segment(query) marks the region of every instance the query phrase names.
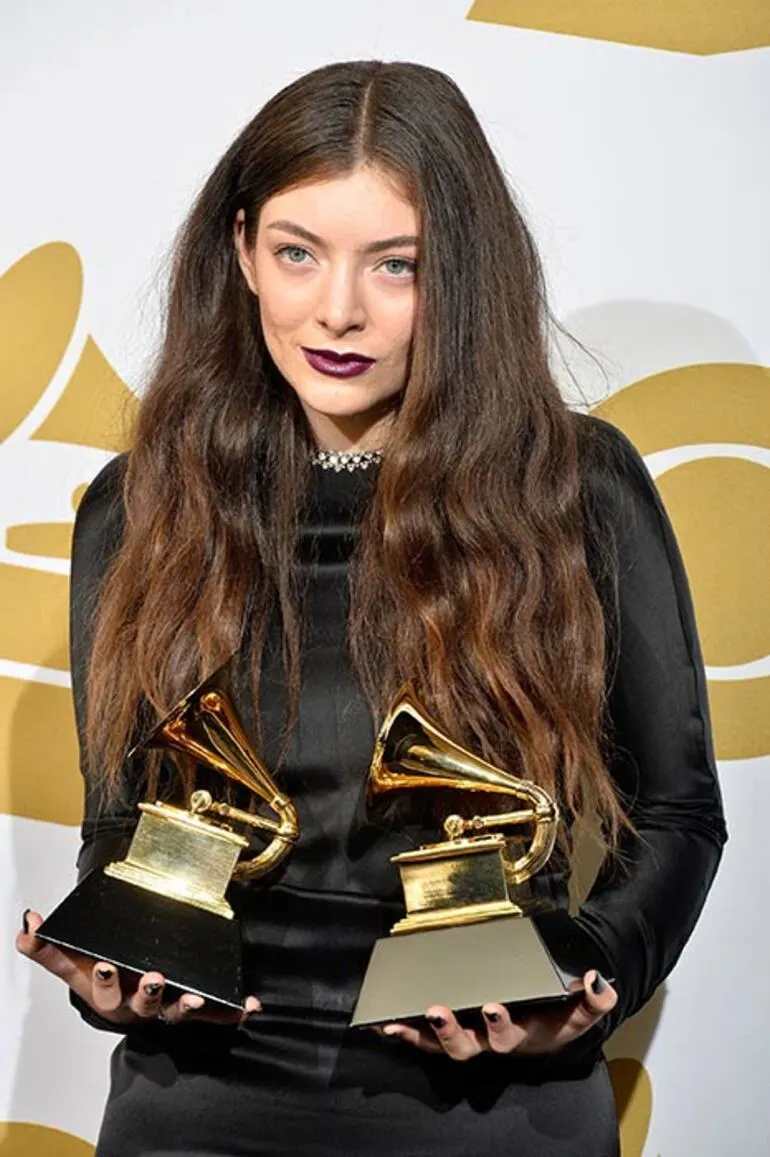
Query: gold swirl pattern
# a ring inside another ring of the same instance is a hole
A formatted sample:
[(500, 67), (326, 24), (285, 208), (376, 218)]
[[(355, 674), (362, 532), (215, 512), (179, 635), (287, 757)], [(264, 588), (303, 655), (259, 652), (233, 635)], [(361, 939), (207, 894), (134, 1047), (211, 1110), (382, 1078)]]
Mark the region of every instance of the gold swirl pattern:
[(690, 0), (668, 0), (664, 3), (641, 3), (637, 0), (475, 0), (466, 17), (471, 20), (685, 53), (707, 55), (745, 50), (770, 45), (770, 7), (754, 0), (700, 0), (695, 4)]
[(770, 611), (767, 578), (770, 564), (770, 371), (761, 366), (736, 362), (686, 366), (652, 375), (616, 392), (592, 411), (623, 429), (647, 459), (672, 520), (688, 570), (709, 679), (709, 692), (717, 753), (721, 759), (746, 759), (770, 754)]
[[(0, 378), (4, 384), (0, 410), (0, 471), (10, 515), (0, 545), (0, 661), (4, 661), (0, 670), (0, 812), (71, 825), (79, 824), (82, 794), (68, 678), (67, 629), (68, 576), (72, 515), (88, 481), (107, 457), (124, 446), (122, 434), (136, 407), (135, 397), (114, 371), (90, 335), (76, 336), (83, 291), (83, 268), (75, 248), (57, 241), (31, 251), (0, 276), (0, 329), (12, 339), (0, 344)], [(23, 508), (30, 491), (26, 472), (33, 473), (45, 507), (65, 516), (17, 521), (12, 511)], [(74, 457), (76, 478), (61, 494), (62, 478), (70, 474)]]
[(69, 1133), (53, 1128), (36, 1124), (16, 1122), (0, 1122), (0, 1152), (3, 1157), (93, 1157), (95, 1151), (93, 1145)]

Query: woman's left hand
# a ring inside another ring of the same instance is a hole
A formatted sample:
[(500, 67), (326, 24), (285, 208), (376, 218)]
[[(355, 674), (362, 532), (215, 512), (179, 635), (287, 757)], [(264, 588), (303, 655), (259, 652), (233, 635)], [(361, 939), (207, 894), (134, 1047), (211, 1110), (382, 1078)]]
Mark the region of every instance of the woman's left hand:
[(400, 1039), (430, 1053), (445, 1053), (454, 1060), (463, 1061), (488, 1051), (504, 1054), (536, 1055), (556, 1052), (585, 1033), (616, 1005), (618, 999), (616, 990), (593, 969), (583, 976), (583, 992), (581, 1000), (529, 1013), (513, 1020), (504, 1005), (491, 1003), (482, 1007), (485, 1031), (461, 1027), (451, 1009), (439, 1005), (431, 1006), (425, 1015), (430, 1027), (422, 1029), (406, 1024), (390, 1023), (377, 1030), (385, 1037)]

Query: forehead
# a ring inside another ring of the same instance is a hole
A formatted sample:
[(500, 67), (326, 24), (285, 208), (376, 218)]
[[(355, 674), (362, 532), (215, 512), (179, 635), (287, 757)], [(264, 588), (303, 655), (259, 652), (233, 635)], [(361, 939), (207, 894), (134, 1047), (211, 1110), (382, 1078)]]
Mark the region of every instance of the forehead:
[(260, 214), (260, 229), (280, 220), (289, 220), (331, 242), (354, 241), (358, 244), (400, 234), (418, 234), (418, 215), (415, 207), (396, 177), (380, 169), (369, 166), (337, 177), (309, 181), (275, 195), (266, 202)]

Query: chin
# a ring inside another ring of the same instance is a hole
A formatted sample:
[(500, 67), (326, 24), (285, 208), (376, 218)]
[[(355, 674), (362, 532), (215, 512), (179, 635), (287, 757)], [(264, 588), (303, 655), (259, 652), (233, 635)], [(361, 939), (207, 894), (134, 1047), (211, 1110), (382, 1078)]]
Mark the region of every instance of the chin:
[(359, 382), (348, 380), (339, 383), (304, 385), (294, 388), (302, 405), (328, 417), (339, 418), (356, 418), (374, 407), (380, 407), (386, 399), (377, 398)]
[(374, 408), (370, 405), (364, 404), (357, 406), (323, 405), (319, 403), (305, 403), (306, 408), (325, 418), (336, 421), (349, 421), (358, 420), (364, 417)]

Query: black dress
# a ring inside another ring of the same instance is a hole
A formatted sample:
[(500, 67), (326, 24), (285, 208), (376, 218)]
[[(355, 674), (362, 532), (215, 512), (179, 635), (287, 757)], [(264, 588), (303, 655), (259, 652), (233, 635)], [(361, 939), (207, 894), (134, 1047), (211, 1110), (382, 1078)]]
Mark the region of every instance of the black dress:
[[(247, 990), (259, 996), (264, 1008), (238, 1030), (195, 1023), (172, 1027), (156, 1022), (129, 1031), (114, 1053), (111, 1088), (97, 1152), (100, 1156), (277, 1157), (296, 1152), (311, 1157), (351, 1154), (463, 1157), (492, 1153), (520, 1157), (608, 1157), (619, 1152), (614, 1102), (601, 1047), (614, 1026), (641, 1006), (672, 968), (691, 931), (716, 870), (725, 833), (710, 737), (705, 680), (684, 572), (667, 518), (638, 454), (615, 429), (586, 419), (596, 451), (587, 456), (584, 483), (586, 509), (601, 535), (612, 536), (618, 555), (620, 642), (610, 699), (617, 754), (610, 770), (631, 798), (633, 819), (643, 839), (627, 848), (624, 876), (603, 872), (575, 922), (596, 966), (615, 980), (621, 1001), (612, 1015), (562, 1052), (544, 1059), (485, 1055), (462, 1064), (347, 1026), (370, 950), (402, 913), (398, 877), (389, 857), (414, 845), (415, 832), (386, 831), (367, 822), (363, 792), (374, 739), (372, 720), (351, 672), (345, 648), (348, 561), (375, 473), (313, 470), (311, 515), (303, 527), (301, 549), (309, 579), (308, 618), (299, 724), (279, 780), (297, 805), (302, 836), (273, 883), (231, 889), (243, 923)], [(82, 729), (90, 609), (122, 529), (119, 458), (105, 468), (89, 489), (78, 511), (73, 555), (72, 650), (76, 708)], [(79, 873), (123, 854), (137, 817), (129, 784), (125, 806), (105, 809), (97, 793), (88, 795)], [(276, 632), (268, 638), (262, 696), (263, 758), (272, 767), (284, 705)], [(566, 864), (554, 857), (538, 883), (557, 905), (567, 907)], [(98, 1027), (110, 1027), (81, 1005), (80, 1012)], [(245, 695), (238, 705), (248, 724), (250, 709)]]

